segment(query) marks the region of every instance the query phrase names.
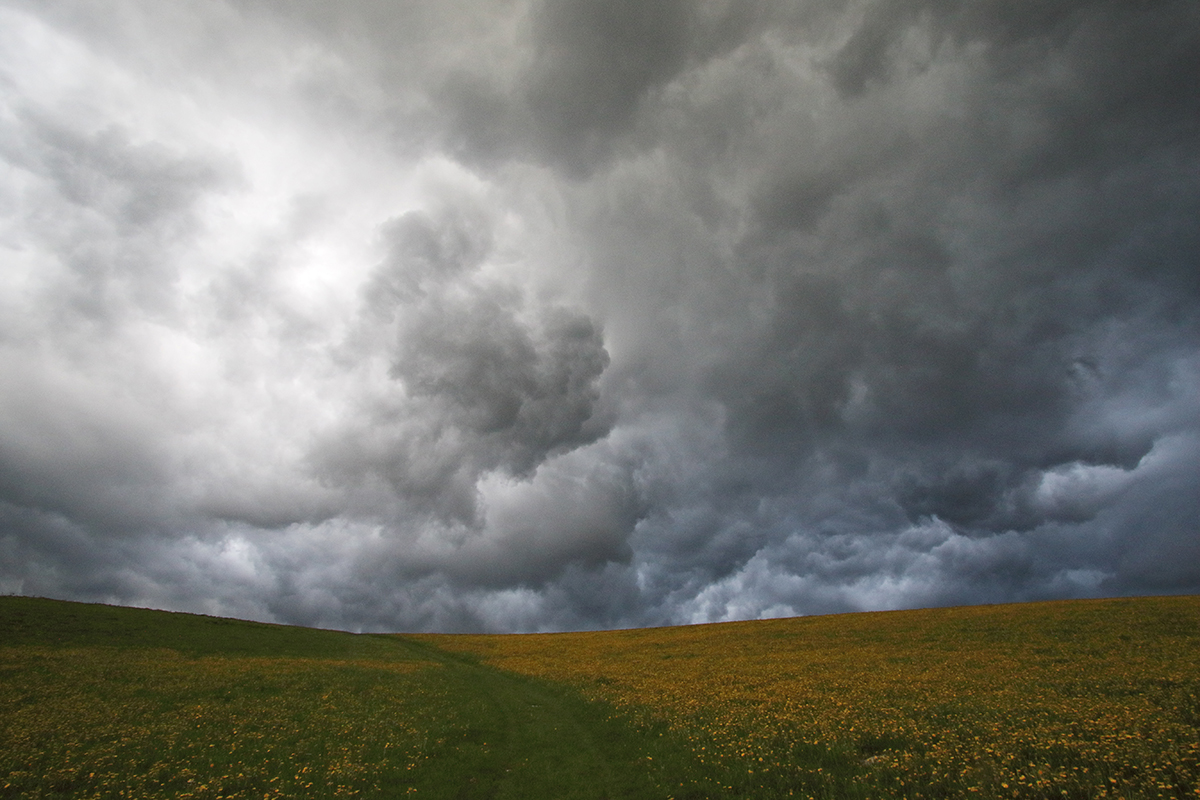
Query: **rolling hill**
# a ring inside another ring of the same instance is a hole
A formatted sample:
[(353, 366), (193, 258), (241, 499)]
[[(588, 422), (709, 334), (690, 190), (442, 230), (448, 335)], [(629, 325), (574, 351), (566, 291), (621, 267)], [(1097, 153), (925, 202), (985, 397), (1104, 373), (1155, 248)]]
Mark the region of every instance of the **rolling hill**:
[(626, 631), (502, 636), (353, 634), (175, 613), (3, 596), (0, 615), (0, 797), (260, 797), (666, 798), (735, 797), (1200, 797), (1200, 597), (1136, 598), (858, 614)]

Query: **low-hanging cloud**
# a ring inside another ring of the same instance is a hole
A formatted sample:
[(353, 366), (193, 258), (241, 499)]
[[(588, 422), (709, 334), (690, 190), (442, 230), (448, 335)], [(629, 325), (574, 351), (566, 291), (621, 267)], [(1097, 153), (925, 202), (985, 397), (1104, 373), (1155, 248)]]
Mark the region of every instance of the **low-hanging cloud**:
[(1186, 0), (1153, 4), (832, 0), (782, 8), (760, 3), (381, 3), (119, 3), (2, 1), (0, 12), (0, 589), (357, 629), (528, 630), (675, 623), (863, 609), (1200, 590), (1197, 518), (1200, 420), (1200, 11)]

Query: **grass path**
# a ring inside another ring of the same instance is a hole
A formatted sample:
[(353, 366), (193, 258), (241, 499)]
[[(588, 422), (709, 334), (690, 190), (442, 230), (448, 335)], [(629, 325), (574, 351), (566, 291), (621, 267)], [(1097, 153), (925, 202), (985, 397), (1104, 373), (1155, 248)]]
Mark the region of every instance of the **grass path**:
[(421, 645), (405, 644), (419, 648), (432, 660), (442, 663), (442, 677), (455, 686), (454, 695), (461, 707), (469, 710), (456, 736), (427, 753), (440, 766), (423, 777), (419, 771), (413, 786), (416, 796), (456, 798), (513, 798), (548, 797), (569, 799), (665, 797), (661, 782), (667, 778), (662, 768), (681, 767), (690, 759), (687, 750), (646, 732), (632, 730), (628, 721), (609, 716), (605, 707), (585, 702), (573, 691), (482, 665), (473, 660)]

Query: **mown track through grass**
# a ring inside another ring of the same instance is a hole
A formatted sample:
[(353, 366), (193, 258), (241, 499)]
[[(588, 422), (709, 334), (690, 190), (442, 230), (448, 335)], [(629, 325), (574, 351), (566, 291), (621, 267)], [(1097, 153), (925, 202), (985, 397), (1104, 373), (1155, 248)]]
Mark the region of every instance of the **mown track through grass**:
[[(430, 648), (428, 658), (442, 665), (444, 679), (456, 687), (452, 693), (468, 711), (453, 739), (443, 741), (426, 755), (438, 768), (414, 773), (412, 789), (417, 796), (515, 798), (540, 797), (577, 798), (665, 797), (653, 778), (643, 732), (632, 730), (626, 721), (612, 718), (603, 707), (586, 702), (572, 690), (506, 672)], [(688, 761), (686, 752), (676, 743), (676, 760)], [(654, 741), (653, 748), (663, 761), (666, 748)]]

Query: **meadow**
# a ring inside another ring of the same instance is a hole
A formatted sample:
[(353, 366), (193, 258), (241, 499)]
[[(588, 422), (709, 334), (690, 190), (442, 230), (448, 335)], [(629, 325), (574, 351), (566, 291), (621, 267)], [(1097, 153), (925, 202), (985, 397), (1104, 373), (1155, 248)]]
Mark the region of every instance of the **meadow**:
[(191, 615), (3, 596), (0, 600), (0, 798), (259, 798), (326, 797), (565, 798), (846, 797), (1127, 798), (1200, 798), (1200, 597), (1141, 598), (877, 613), (610, 632), (496, 636), (442, 635), (359, 635)]
[(566, 688), (502, 672), (398, 637), (325, 631), (182, 614), (16, 597), (0, 597), (0, 798), (336, 798), (340, 797), (523, 798), (665, 797), (646, 756), (682, 775), (690, 769), (688, 750), (669, 736), (651, 738)]
[(1162, 597), (973, 607), (843, 615), (612, 632), (513, 636), (416, 637), (448, 650), (472, 654), (501, 669), (576, 686), (584, 695), (646, 720), (662, 722), (692, 742), (697, 760), (725, 768), (725, 791), (744, 796), (1071, 798), (1200, 798), (1200, 597)]

